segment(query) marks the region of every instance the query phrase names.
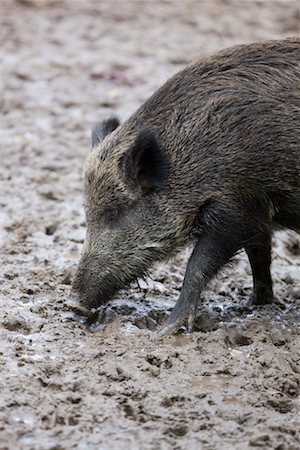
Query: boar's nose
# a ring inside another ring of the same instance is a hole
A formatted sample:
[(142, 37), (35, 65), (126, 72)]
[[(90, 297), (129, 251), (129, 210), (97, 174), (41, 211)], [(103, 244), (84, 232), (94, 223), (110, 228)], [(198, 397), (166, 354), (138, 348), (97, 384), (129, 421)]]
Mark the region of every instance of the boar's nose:
[(91, 313), (91, 311), (84, 306), (80, 301), (80, 295), (73, 287), (67, 299), (65, 304), (66, 308), (70, 310), (76, 314), (82, 316), (89, 317)]

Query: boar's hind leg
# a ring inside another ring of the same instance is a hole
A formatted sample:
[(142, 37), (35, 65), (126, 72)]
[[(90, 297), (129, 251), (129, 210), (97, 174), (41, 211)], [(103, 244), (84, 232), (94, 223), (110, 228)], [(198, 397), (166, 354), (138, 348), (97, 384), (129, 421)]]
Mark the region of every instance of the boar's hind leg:
[(251, 304), (258, 305), (267, 304), (272, 302), (273, 298), (272, 281), (270, 272), (271, 258), (271, 234), (269, 230), (266, 230), (250, 241), (245, 247), (246, 252), (248, 256), (252, 271), (253, 279), (253, 292), (251, 300)]
[(196, 244), (192, 254), (188, 262), (183, 284), (179, 298), (166, 323), (158, 334), (163, 335), (176, 333), (181, 326), (187, 326), (189, 331), (192, 329), (197, 310), (197, 306), (200, 300), (201, 293), (207, 282), (215, 276), (220, 268), (227, 263), (234, 254), (245, 245), (243, 244), (248, 241), (249, 236), (242, 227), (237, 224), (228, 223), (227, 226), (217, 229), (210, 227), (205, 228)]

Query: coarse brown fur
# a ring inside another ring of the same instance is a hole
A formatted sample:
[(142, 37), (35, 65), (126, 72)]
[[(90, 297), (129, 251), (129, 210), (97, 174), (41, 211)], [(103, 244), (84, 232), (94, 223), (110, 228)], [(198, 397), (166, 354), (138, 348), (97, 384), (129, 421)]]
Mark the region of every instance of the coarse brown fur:
[(295, 37), (279, 41), (271, 41), (233, 47), (189, 65), (170, 79), (120, 127), (115, 119), (104, 123), (93, 137), (94, 146), (85, 163), (85, 199), (87, 223), (87, 235), (84, 250), (73, 285), (72, 296), (78, 298), (82, 306), (88, 310), (106, 303), (116, 292), (147, 271), (155, 262), (169, 257), (192, 241), (196, 246), (188, 266), (181, 296), (171, 316), (166, 332), (174, 332), (181, 324), (192, 323), (201, 289), (238, 250), (245, 247), (252, 267), (254, 282), (253, 302), (258, 304), (270, 302), (273, 296), (270, 272), (270, 234), (275, 227), (300, 230), (300, 39)]

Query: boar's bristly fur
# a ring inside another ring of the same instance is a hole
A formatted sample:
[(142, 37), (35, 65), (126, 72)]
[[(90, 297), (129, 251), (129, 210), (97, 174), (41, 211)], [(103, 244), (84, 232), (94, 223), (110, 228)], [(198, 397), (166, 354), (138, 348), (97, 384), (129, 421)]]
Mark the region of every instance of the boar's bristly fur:
[(71, 296), (87, 311), (107, 303), (117, 292), (148, 271), (155, 262), (168, 258), (190, 243), (195, 246), (188, 263), (180, 297), (167, 322), (164, 333), (174, 333), (182, 324), (192, 328), (201, 293), (207, 282), (242, 248), (246, 250), (252, 270), (254, 287), (251, 301), (255, 304), (271, 303), (273, 296), (270, 268), (271, 260), (271, 232), (278, 227), (300, 231), (300, 38), (290, 38), (279, 41), (269, 41), (230, 48), (188, 66), (171, 78), (122, 125), (115, 119), (108, 119), (93, 131), (92, 149), (85, 162), (85, 185), (84, 189), (87, 231), (83, 252), (73, 284)]

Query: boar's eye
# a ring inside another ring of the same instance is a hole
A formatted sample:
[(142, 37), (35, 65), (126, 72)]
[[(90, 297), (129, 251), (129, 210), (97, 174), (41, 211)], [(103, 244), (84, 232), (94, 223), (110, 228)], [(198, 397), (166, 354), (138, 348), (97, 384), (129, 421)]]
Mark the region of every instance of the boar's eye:
[(109, 207), (105, 209), (103, 213), (103, 219), (106, 226), (112, 227), (118, 224), (119, 219), (120, 215), (119, 210), (117, 207)]

